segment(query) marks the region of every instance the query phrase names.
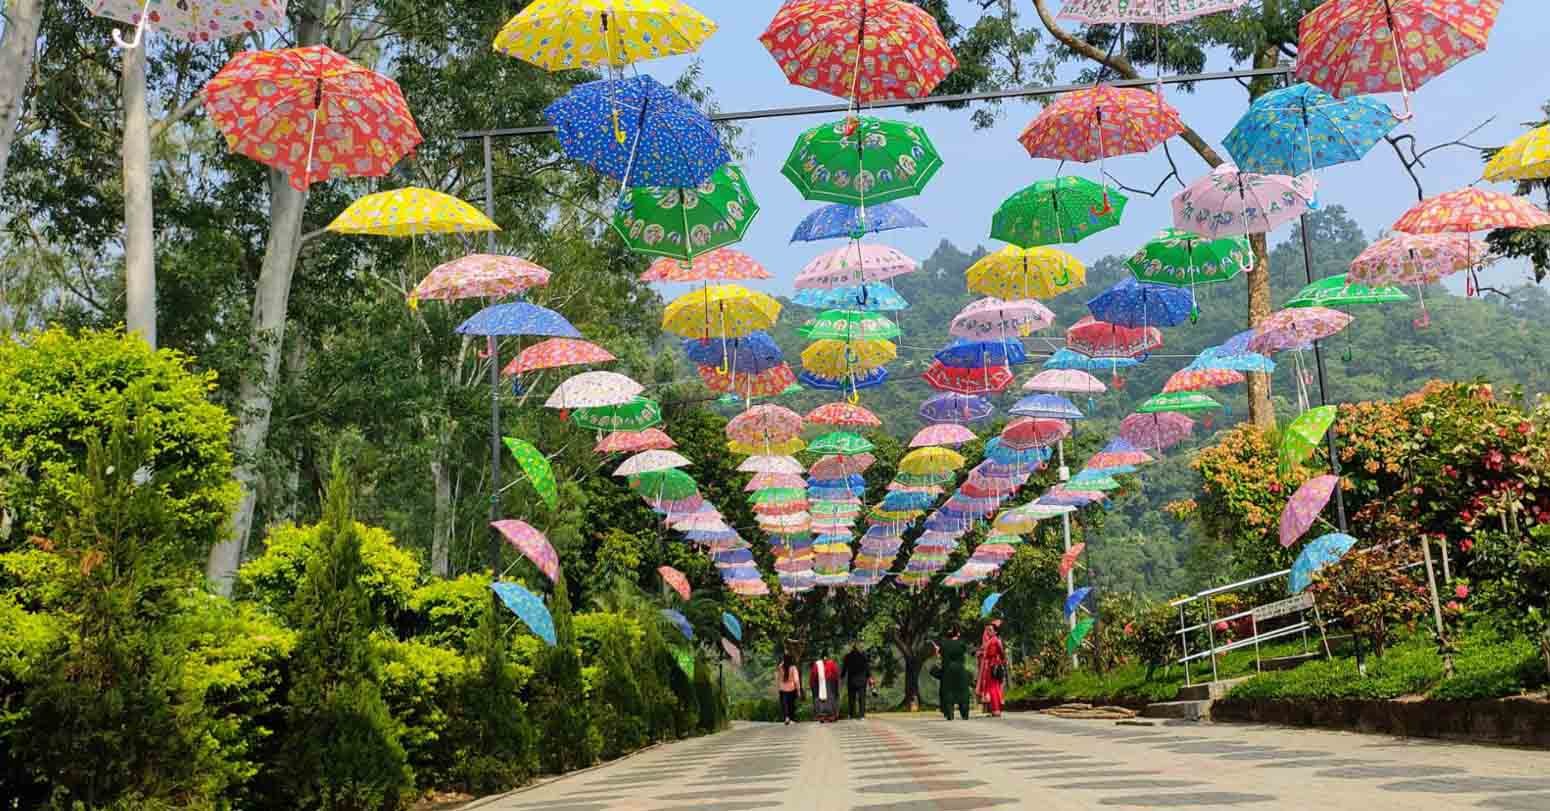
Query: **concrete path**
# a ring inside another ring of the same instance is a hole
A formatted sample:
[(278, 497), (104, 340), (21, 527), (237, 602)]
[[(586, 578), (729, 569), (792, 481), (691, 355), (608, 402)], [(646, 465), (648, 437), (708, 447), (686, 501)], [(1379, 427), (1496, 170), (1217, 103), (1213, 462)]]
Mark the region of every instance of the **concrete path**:
[(948, 722), (935, 715), (883, 716), (832, 725), (746, 725), (720, 735), (664, 746), (615, 764), (477, 805), (478, 811), (758, 811), (762, 809), (801, 809), (805, 811), (964, 811), (993, 808), (1063, 811), (1078, 809), (1357, 809), (1361, 811), (1480, 808), (1495, 811), (1550, 811), (1550, 753), (1300, 729), (1229, 725), (1117, 726), (1111, 722), (1063, 720), (1028, 714)]

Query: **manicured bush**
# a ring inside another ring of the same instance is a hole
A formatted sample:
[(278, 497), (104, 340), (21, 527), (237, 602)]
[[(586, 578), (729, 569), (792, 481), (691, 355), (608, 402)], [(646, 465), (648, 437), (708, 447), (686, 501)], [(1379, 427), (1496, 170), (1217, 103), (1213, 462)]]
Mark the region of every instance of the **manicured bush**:
[[(324, 523), (302, 526), (286, 523), (275, 527), (268, 533), (263, 554), (245, 563), (238, 571), (235, 592), (238, 598), (256, 602), (274, 615), (289, 621), (295, 614), (295, 605), (310, 562), (325, 545), (326, 529)], [(352, 531), (359, 539), (361, 565), (360, 584), (369, 601), (372, 615), (390, 624), (396, 622), (409, 607), (421, 574), (420, 566), (414, 556), (398, 547), (392, 535), (385, 530), (354, 522)]]
[(595, 761), (602, 742), (592, 720), (592, 702), (584, 690), (581, 658), (578, 652), (565, 582), (563, 576), (555, 585), (550, 607), (554, 619), (558, 644), (548, 649), (539, 657), (531, 684), (532, 700), (530, 705), (537, 731), (544, 743), (539, 749), (540, 763), (545, 772), (560, 773), (590, 766)]
[(467, 651), (491, 603), (490, 576), (482, 573), (469, 573), (453, 579), (435, 579), (414, 589), (408, 601), (408, 610), (400, 625), (405, 634), (424, 642), (460, 651)]
[(501, 619), (492, 599), (487, 599), (485, 612), (472, 641), (471, 656), (476, 657), (456, 690), (446, 736), (450, 751), (448, 781), (474, 793), (490, 793), (519, 785), (536, 772), (538, 764), (536, 740), (525, 707), (518, 697), (518, 681), (507, 652)]

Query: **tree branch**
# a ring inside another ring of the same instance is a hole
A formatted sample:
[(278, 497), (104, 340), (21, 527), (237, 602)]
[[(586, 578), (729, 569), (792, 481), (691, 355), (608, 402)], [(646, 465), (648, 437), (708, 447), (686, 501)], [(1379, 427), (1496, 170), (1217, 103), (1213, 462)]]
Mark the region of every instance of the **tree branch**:
[(1442, 149), (1454, 147), (1463, 147), (1483, 153), (1488, 148), (1468, 143), (1467, 139), (1494, 121), (1495, 116), (1491, 116), (1478, 124), (1457, 138), (1422, 149), (1418, 149), (1414, 134), (1406, 133), (1398, 136), (1386, 135), (1385, 140), (1393, 149), (1403, 168), (1410, 177), (1416, 188), (1418, 200), (1425, 200), (1425, 192), (1421, 179), (1415, 170), (1417, 166), (1423, 169), (1428, 168), (1423, 161), (1431, 154)]
[(159, 139), (174, 124), (193, 113), (203, 106), (203, 96), (196, 93), (181, 105), (166, 116), (152, 124), (150, 131), (151, 140)]
[(1153, 198), (1157, 197), (1170, 179), (1177, 181), (1182, 188), (1186, 186), (1180, 174), (1177, 166), (1169, 150), (1167, 142), (1162, 145), (1171, 169), (1151, 190), (1128, 186), (1105, 170), (1102, 174), (1114, 185), (1120, 189), (1131, 193)]

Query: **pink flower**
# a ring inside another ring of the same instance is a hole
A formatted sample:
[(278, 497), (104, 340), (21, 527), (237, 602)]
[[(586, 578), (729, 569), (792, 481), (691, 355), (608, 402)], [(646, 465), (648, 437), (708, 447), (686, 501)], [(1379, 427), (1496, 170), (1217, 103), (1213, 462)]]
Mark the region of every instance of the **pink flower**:
[(1455, 595), (1460, 599), (1464, 599), (1468, 597), (1470, 592), (1469, 587), (1464, 584), (1460, 584), (1455, 589)]
[(1517, 424), (1516, 429), (1520, 435), (1526, 435), (1533, 429), (1530, 423), (1526, 421), (1522, 421)]
[(1227, 621), (1218, 621), (1215, 626), (1215, 630), (1219, 632), (1226, 632), (1229, 627)]
[(1471, 538), (1465, 538), (1460, 543), (1460, 549), (1464, 552), (1469, 552), (1473, 548), (1474, 542)]
[(1462, 610), (1461, 604), (1456, 601), (1449, 601), (1445, 606), (1446, 609), (1451, 612), (1458, 612)]
[(1135, 627), (1133, 623), (1127, 622), (1124, 627), (1124, 634), (1127, 636), (1135, 636)]

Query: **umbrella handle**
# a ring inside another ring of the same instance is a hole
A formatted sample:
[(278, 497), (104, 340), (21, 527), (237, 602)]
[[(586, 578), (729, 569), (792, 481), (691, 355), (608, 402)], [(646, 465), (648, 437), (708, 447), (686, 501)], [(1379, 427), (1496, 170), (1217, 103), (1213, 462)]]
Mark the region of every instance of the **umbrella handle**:
[(127, 50), (138, 48), (142, 43), (148, 17), (148, 10), (143, 6), (131, 38), (126, 40), (120, 30), (115, 28), (112, 32), (112, 39), (119, 48)]

